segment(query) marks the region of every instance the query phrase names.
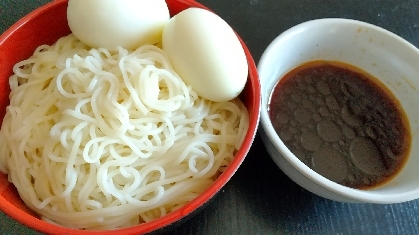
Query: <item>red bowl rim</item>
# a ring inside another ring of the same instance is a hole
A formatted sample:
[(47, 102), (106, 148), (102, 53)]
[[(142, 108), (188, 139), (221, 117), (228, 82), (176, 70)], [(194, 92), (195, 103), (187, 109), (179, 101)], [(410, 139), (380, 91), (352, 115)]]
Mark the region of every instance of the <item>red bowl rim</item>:
[[(39, 219), (23, 211), (19, 210), (9, 201), (2, 197), (0, 191), (0, 210), (17, 221), (29, 227), (41, 232), (45, 232), (49, 234), (108, 234), (131, 234), (148, 233), (156, 230), (163, 229), (169, 225), (178, 221), (190, 214), (210, 200), (231, 178), (241, 164), (250, 149), (256, 134), (259, 123), (261, 103), (260, 83), (256, 66), (249, 50), (241, 38), (237, 35), (243, 47), (248, 61), (249, 71), (249, 81), (253, 92), (250, 104), (253, 108), (253, 112), (249, 114), (249, 131), (246, 136), (242, 145), (244, 147), (237, 152), (236, 156), (226, 169), (213, 184), (200, 195), (190, 202), (179, 209), (153, 221), (137, 225), (132, 227), (114, 230), (81, 230), (73, 229), (52, 224)], [(34, 18), (57, 5), (66, 4), (68, 0), (54, 0), (29, 13), (14, 24), (0, 36), (0, 44), (23, 25), (29, 22)], [(189, 5), (209, 10), (208, 8), (193, 0), (166, 0), (173, 1), (183, 2)]]

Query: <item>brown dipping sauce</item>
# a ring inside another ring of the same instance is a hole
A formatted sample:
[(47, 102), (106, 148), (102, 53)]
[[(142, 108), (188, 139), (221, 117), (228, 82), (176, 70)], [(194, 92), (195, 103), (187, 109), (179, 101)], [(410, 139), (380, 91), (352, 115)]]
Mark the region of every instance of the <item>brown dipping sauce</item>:
[(356, 67), (341, 62), (331, 61), (313, 61), (302, 65), (287, 73), (278, 83), (273, 90), (269, 106), (269, 114), (274, 128), (286, 146), (304, 163), (318, 173), (335, 182), (352, 188), (365, 189), (380, 185), (388, 181), (398, 173), (406, 161), (410, 149), (411, 137), (408, 120), (399, 102), (389, 90), (377, 79)]

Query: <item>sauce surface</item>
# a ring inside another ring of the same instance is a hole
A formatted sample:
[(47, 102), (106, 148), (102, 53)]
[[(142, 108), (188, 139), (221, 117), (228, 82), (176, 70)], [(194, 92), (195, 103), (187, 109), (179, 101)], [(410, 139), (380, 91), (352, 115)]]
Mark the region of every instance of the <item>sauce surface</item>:
[(312, 61), (295, 68), (284, 76), (273, 89), (269, 106), (269, 115), (275, 130), (286, 146), (304, 163), (318, 173), (335, 182), (353, 188), (366, 189), (381, 185), (394, 177), (403, 166), (407, 159), (410, 149), (411, 137), (407, 118), (399, 102), (389, 90), (377, 79), (356, 67), (344, 63), (333, 61)]

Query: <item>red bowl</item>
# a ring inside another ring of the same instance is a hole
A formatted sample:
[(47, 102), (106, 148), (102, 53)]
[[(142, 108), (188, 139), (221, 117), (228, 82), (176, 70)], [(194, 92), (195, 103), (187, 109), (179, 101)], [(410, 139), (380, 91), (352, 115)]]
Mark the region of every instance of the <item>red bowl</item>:
[[(242, 146), (229, 166), (211, 186), (199, 196), (185, 206), (165, 216), (150, 222), (127, 228), (108, 231), (92, 231), (78, 230), (59, 226), (40, 220), (36, 214), (26, 207), (12, 184), (8, 182), (7, 175), (0, 173), (0, 209), (6, 214), (23, 224), (38, 231), (51, 234), (140, 234), (155, 231), (163, 228), (167, 228), (186, 217), (209, 201), (230, 179), (242, 163), (250, 148), (256, 133), (259, 121), (260, 105), (261, 101), (260, 86), (256, 67), (249, 51), (243, 41), (239, 38), (244, 49), (248, 61), (249, 75), (245, 88), (240, 97), (248, 110), (250, 119), (249, 129)], [(56, 0), (37, 9), (21, 19), (0, 36), (0, 116), (2, 121), (5, 114), (6, 107), (9, 103), (9, 96), (10, 90), (8, 81), (14, 64), (31, 56), (36, 48), (43, 44), (52, 44), (60, 38), (69, 34), (70, 30), (67, 23), (66, 11), (67, 7), (67, 0)], [(192, 0), (166, 0), (172, 16), (190, 7), (208, 8)]]

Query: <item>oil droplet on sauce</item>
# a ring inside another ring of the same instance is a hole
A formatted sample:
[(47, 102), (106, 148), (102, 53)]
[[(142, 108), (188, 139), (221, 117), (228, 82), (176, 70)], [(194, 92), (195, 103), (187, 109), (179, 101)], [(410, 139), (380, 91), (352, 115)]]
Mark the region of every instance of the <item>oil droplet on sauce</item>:
[(408, 120), (399, 102), (391, 92), (376, 78), (358, 68), (351, 65), (336, 61), (312, 61), (297, 67), (284, 76), (273, 89), (268, 107), (271, 120), (276, 131), (287, 147), (303, 162), (318, 173), (333, 181), (352, 188), (367, 189), (381, 185), (392, 179), (402, 168), (407, 160), (411, 144), (411, 135)]

